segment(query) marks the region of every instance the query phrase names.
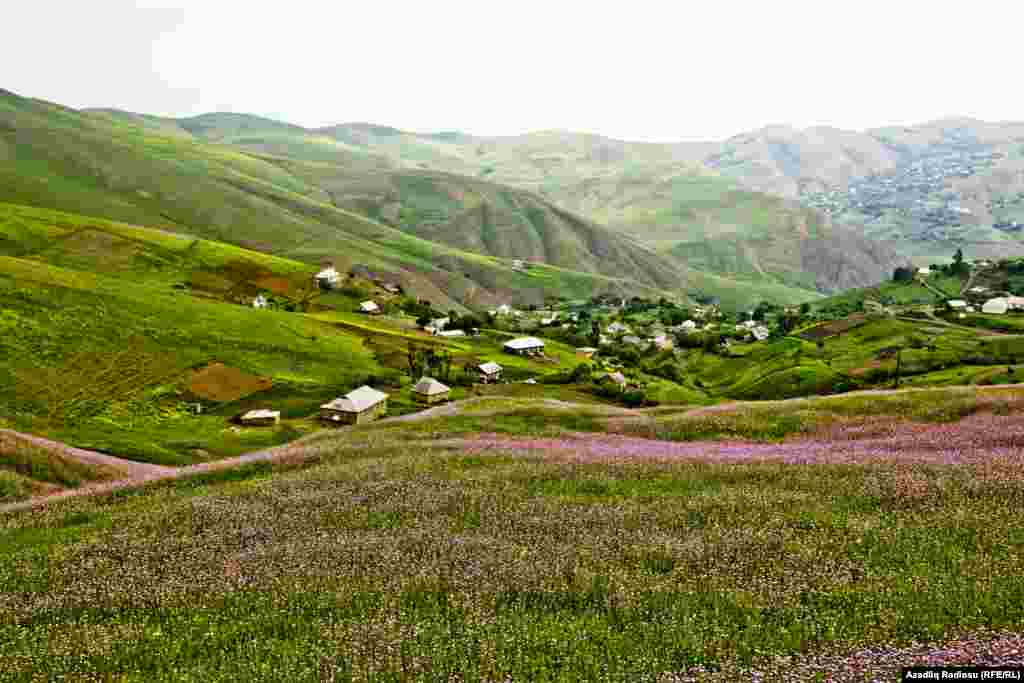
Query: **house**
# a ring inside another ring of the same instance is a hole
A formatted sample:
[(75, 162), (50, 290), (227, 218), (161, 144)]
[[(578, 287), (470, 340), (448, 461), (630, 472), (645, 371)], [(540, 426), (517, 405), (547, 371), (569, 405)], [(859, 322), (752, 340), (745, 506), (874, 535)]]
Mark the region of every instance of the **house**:
[(758, 325), (751, 329), (751, 333), (755, 340), (759, 341), (763, 341), (770, 336), (770, 330), (766, 327), (762, 325)]
[(482, 383), (488, 383), (500, 381), (503, 367), (495, 362), (491, 361), (478, 365), (477, 368), (480, 374), (480, 379)]
[(1024, 310), (1024, 297), (1016, 296), (1008, 296), (1006, 298), (1008, 309), (1012, 311)]
[(340, 398), (335, 399), (329, 403), (321, 405), (320, 418), (327, 422), (337, 424), (363, 424), (374, 420), (387, 411), (387, 403), (388, 395), (364, 385)]
[(983, 293), (989, 291), (987, 287), (981, 286), (973, 286), (967, 291), (978, 294)]
[(947, 306), (954, 311), (958, 311), (965, 310), (968, 306), (967, 302), (963, 300), (956, 299), (947, 301)]
[(252, 303), (252, 307), (258, 309), (264, 309), (268, 307), (268, 301), (262, 294), (258, 294), (254, 299)]
[(697, 328), (697, 323), (692, 320), (687, 320), (682, 323), (676, 328), (686, 333), (694, 332)]
[(333, 265), (322, 270), (313, 277), (322, 288), (329, 289), (336, 287), (340, 279), (340, 275)]
[(512, 268), (518, 270), (526, 270), (526, 264), (524, 260), (520, 259), (512, 259)]
[(752, 330), (760, 324), (756, 321), (752, 320), (748, 320), (737, 324), (736, 327), (743, 329)]
[(982, 313), (1000, 315), (1005, 314), (1008, 310), (1008, 303), (1006, 298), (999, 297), (991, 299), (985, 302), (982, 308)]
[(247, 412), (240, 417), (241, 424), (245, 426), (271, 426), (280, 423), (280, 411), (276, 411), (265, 409), (255, 409)]
[(614, 335), (618, 334), (627, 333), (631, 331), (628, 326), (620, 322), (617, 321), (612, 323), (606, 328), (606, 332), (610, 335)]
[(360, 312), (371, 315), (380, 314), (381, 310), (379, 306), (374, 302), (372, 301), (365, 301), (360, 304)]
[(918, 275), (921, 275), (926, 276), (931, 275), (931, 271), (929, 267), (921, 267), (916, 270)]
[(447, 317), (435, 319), (430, 321), (424, 328), (425, 331), (431, 334), (435, 334), (441, 331), (443, 331), (450, 321), (451, 320)]
[(519, 355), (537, 355), (543, 353), (544, 346), (544, 342), (534, 337), (523, 337), (511, 340), (505, 343), (503, 347), (506, 352), (513, 353)]
[(607, 346), (612, 344), (613, 340), (608, 336), (601, 334), (603, 335), (599, 335), (599, 346)]
[(466, 331), (459, 329), (455, 329), (453, 330), (444, 330), (436, 333), (437, 336), (446, 337), (461, 337), (466, 336)]
[(553, 312), (549, 317), (543, 317), (540, 321), (540, 325), (552, 325), (557, 321), (558, 317), (558, 312)]
[(598, 378), (598, 382), (609, 382), (615, 384), (621, 389), (625, 389), (628, 383), (624, 375), (620, 372), (615, 372), (609, 373), (603, 375)]
[(599, 350), (593, 347), (580, 347), (575, 350), (577, 354), (589, 359)]
[(422, 402), (429, 404), (449, 400), (451, 388), (433, 378), (424, 376), (412, 388), (412, 392), (416, 400)]

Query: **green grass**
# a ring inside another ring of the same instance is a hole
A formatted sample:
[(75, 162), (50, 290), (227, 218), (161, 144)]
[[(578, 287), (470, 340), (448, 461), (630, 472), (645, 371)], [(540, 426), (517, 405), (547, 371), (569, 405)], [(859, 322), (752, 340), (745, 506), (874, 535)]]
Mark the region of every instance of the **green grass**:
[[(9, 515), (0, 522), (0, 585), (8, 600), (0, 628), (0, 653), (14, 675), (117, 677), (122, 680), (447, 680), (649, 680), (699, 664), (734, 672), (761, 658), (940, 639), (961, 630), (1016, 628), (1024, 617), (1024, 580), (1018, 571), (1024, 540), (1018, 528), (1019, 473), (1000, 471), (995, 479), (970, 466), (830, 465), (734, 464), (560, 464), (493, 450), (470, 454), (379, 440), (349, 449), (341, 435), (313, 466), (291, 471), (262, 467), (146, 489), (135, 495), (75, 501), (30, 515)], [(877, 411), (872, 402), (833, 404), (838, 411)], [(934, 396), (913, 400), (917, 410), (936, 403)]]

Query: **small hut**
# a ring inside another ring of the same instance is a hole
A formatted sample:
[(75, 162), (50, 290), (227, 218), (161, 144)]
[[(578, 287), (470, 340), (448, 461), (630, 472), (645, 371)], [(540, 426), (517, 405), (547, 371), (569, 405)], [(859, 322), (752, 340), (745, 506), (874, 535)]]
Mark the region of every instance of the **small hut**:
[(363, 314), (373, 315), (381, 313), (381, 308), (373, 301), (365, 301), (360, 304), (360, 312), (365, 313)]
[(247, 412), (240, 417), (239, 421), (245, 426), (272, 426), (280, 423), (280, 411), (276, 411), (265, 409), (255, 409)]
[(445, 401), (450, 398), (450, 388), (434, 378), (423, 376), (412, 389), (413, 396), (418, 401), (429, 404)]
[(328, 423), (337, 424), (361, 424), (375, 420), (387, 411), (387, 403), (388, 395), (364, 385), (340, 398), (335, 399), (329, 403), (321, 405), (320, 418)]
[(480, 381), (485, 384), (500, 381), (503, 368), (497, 363), (492, 361), (481, 364), (477, 366), (480, 374)]

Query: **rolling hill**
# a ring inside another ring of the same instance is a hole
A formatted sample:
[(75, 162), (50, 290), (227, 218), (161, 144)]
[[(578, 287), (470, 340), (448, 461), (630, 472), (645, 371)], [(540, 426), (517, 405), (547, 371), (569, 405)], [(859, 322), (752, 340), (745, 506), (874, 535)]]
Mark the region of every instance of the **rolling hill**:
[[(542, 301), (545, 295), (586, 296), (601, 293), (681, 296), (689, 287), (684, 272), (672, 260), (632, 240), (568, 215), (556, 217), (550, 205), (535, 201), (533, 215), (558, 229), (544, 236), (543, 262), (523, 273), (512, 268), (508, 249), (494, 256), (415, 236), (335, 205), (329, 192), (311, 180), (332, 175), (336, 166), (290, 170), (277, 160), (202, 140), (186, 129), (207, 130), (203, 118), (184, 122), (184, 126), (158, 118), (104, 111), (85, 113), (0, 92), (0, 200), (145, 225), (180, 234), (217, 240), (313, 264), (329, 259), (346, 267), (358, 263), (401, 282), (408, 290), (448, 308), (483, 307), (509, 300), (525, 303)], [(502, 195), (523, 206), (534, 200), (510, 188)], [(496, 230), (530, 231), (528, 223), (495, 226)], [(366, 169), (350, 164), (348, 172), (360, 177)]]
[[(599, 225), (657, 252), (687, 274), (687, 289), (729, 300), (735, 290), (774, 301), (799, 301), (817, 292), (871, 284), (887, 276), (898, 259), (887, 246), (859, 238), (858, 232), (835, 227), (818, 212), (788, 200), (748, 190), (737, 181), (700, 167), (700, 156), (713, 150), (711, 145), (681, 146), (621, 142), (597, 136), (549, 131), (508, 138), (478, 138), (455, 132), (424, 135), (363, 123), (309, 130), (252, 116), (222, 113), (178, 120), (179, 131), (258, 156), (327, 191), (334, 204), (410, 233), (460, 248), (507, 257), (535, 259), (586, 270), (606, 262), (615, 273), (632, 274), (632, 266), (624, 261)], [(646, 269), (655, 274), (666, 262), (654, 266), (649, 256), (644, 259)], [(139, 115), (105, 112), (134, 122)]]

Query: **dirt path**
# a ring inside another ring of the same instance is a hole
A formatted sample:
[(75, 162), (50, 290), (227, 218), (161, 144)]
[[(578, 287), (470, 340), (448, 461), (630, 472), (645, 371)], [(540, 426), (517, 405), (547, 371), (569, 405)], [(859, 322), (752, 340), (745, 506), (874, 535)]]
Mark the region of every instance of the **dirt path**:
[[(0, 505), (0, 514), (44, 507), (50, 503), (77, 497), (103, 494), (152, 482), (182, 478), (199, 474), (234, 468), (253, 463), (295, 460), (305, 460), (312, 455), (302, 447), (307, 445), (315, 453), (316, 445), (304, 443), (317, 440), (325, 434), (353, 428), (342, 427), (313, 432), (291, 443), (231, 458), (178, 468), (173, 468), (130, 461), (99, 453), (75, 448), (47, 439), (9, 430), (2, 431), (37, 445), (89, 463), (100, 464), (126, 471), (130, 475), (126, 479), (84, 486), (13, 503)], [(490, 400), (517, 400), (522, 397), (489, 396), (467, 399), (425, 409), (416, 413), (384, 419), (374, 424), (383, 424), (417, 421), (460, 414), (469, 406)], [(761, 406), (775, 406), (795, 404), (799, 402), (808, 403), (829, 398), (816, 396), (770, 401), (731, 402), (679, 411), (678, 416), (696, 416), (732, 410), (748, 405)], [(612, 421), (627, 419), (645, 420), (665, 412), (656, 408), (649, 416), (645, 411), (605, 406)], [(844, 393), (842, 397), (881, 396), (936, 390), (933, 387), (868, 390)], [(967, 386), (943, 388), (947, 390), (967, 392), (991, 390), (1024, 389), (1024, 384), (1010, 384), (988, 387)], [(545, 398), (542, 404), (567, 409), (593, 410), (595, 406)], [(336, 444), (323, 445), (335, 450), (343, 447)]]
[(175, 468), (133, 461), (93, 451), (73, 447), (60, 442), (29, 434), (6, 429), (0, 429), (0, 434), (7, 435), (37, 447), (78, 462), (115, 469), (125, 474), (128, 479), (137, 479), (168, 474), (175, 471)]

